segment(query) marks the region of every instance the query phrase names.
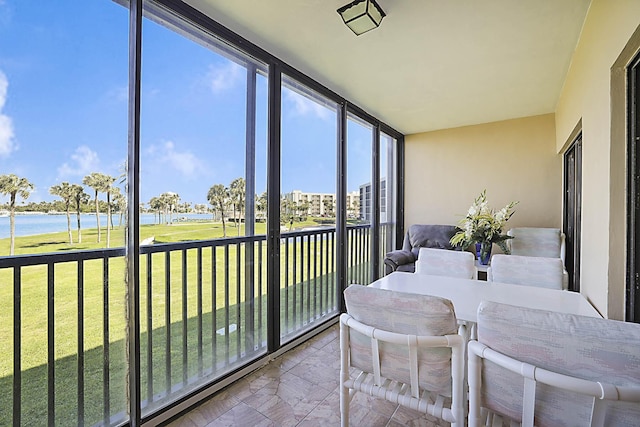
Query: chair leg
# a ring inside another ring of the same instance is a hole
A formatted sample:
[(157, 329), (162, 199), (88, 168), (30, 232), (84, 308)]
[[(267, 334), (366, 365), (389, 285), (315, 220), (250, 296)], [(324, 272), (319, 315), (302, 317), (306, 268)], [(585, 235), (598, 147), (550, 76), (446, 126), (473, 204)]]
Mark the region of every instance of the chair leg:
[(344, 385), (349, 376), (349, 356), (348, 352), (349, 340), (349, 335), (348, 326), (343, 323), (341, 317), (340, 330), (340, 360), (341, 364), (340, 375), (340, 404), (341, 426), (344, 427), (348, 427), (349, 423), (349, 411), (350, 397), (349, 388)]
[(349, 427), (349, 405), (350, 401), (349, 396), (349, 389), (341, 385), (340, 390), (340, 409), (341, 423), (341, 427)]

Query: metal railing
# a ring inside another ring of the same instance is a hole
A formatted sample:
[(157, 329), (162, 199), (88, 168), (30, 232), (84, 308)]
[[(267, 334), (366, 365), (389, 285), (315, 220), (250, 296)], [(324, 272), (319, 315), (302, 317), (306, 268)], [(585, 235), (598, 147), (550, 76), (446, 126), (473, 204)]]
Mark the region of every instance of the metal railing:
[[(116, 425), (126, 421), (126, 314), (125, 248), (7, 257), (0, 257), (0, 296), (3, 306), (0, 328), (2, 345), (0, 361), (0, 424), (59, 425)], [(143, 413), (148, 413), (266, 353), (267, 321), (266, 236), (253, 236), (144, 246), (140, 247), (140, 373)], [(337, 314), (339, 287), (336, 274), (335, 228), (281, 233), (280, 325), (283, 344)], [(370, 283), (370, 225), (348, 227), (347, 275), (349, 283)]]

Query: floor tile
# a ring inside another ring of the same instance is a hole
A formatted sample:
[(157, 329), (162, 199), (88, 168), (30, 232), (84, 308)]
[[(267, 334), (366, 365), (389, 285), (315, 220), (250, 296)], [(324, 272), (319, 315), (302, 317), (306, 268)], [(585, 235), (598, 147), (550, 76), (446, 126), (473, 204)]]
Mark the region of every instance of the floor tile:
[[(339, 351), (339, 326), (335, 325), (314, 338), (277, 358), (264, 367), (239, 380), (170, 424), (171, 427), (257, 426), (308, 427), (333, 427), (340, 424), (339, 384), (340, 356)], [(418, 427), (437, 427), (450, 425), (445, 422), (396, 405), (390, 402), (368, 396), (363, 393), (356, 393), (349, 406), (350, 426), (383, 427), (413, 426)]]
[(235, 427), (242, 426), (265, 427), (274, 427), (278, 425), (259, 412), (247, 405), (241, 402), (219, 417), (209, 423), (206, 427)]

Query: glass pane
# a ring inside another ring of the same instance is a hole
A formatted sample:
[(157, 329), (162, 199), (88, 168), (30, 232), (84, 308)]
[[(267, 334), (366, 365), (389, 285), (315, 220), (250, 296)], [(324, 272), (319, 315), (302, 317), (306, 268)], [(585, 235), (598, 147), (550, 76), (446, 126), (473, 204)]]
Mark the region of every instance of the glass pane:
[(148, 413), (264, 354), (266, 350), (266, 212), (266, 114), (267, 90), (266, 67), (179, 20), (169, 13), (146, 3), (143, 25), (143, 59), (141, 117), (140, 228), (141, 246), (141, 341), (143, 413)]
[(380, 260), (379, 264), (380, 268), (379, 275), (384, 275), (384, 258), (386, 253), (395, 249), (396, 223), (397, 219), (396, 215), (397, 163), (397, 140), (383, 133), (380, 133), (380, 186), (379, 190), (380, 204), (380, 228), (379, 232), (380, 240)]
[[(0, 255), (9, 267), (0, 268), (0, 298), (3, 302), (0, 321), (0, 425), (112, 425), (126, 422), (124, 341), (126, 320), (125, 315), (124, 224), (121, 216), (126, 210), (123, 176), (127, 149), (128, 10), (110, 1), (62, 1), (0, 0)], [(20, 394), (13, 393), (13, 381), (20, 385)], [(27, 256), (34, 265), (20, 266)]]
[[(371, 200), (372, 166), (373, 126), (353, 115), (349, 115), (347, 123), (347, 189), (351, 203), (351, 209), (352, 217), (347, 220), (347, 277), (348, 283), (368, 284), (371, 280), (370, 264), (371, 240), (372, 198)], [(353, 217), (356, 210), (357, 203), (357, 217)]]
[(282, 96), (281, 201), (282, 240), (281, 257), (281, 335), (283, 343), (337, 312), (335, 243), (336, 189), (337, 105), (287, 76), (283, 76)]

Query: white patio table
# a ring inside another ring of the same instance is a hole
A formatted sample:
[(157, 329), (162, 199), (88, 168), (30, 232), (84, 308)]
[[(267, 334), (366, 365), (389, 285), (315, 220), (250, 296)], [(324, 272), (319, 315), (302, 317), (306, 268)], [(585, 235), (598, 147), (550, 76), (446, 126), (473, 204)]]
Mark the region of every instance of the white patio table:
[(462, 321), (477, 323), (477, 307), (485, 300), (503, 303), (530, 308), (594, 317), (602, 317), (581, 293), (551, 289), (466, 279), (401, 272), (394, 272), (370, 284), (371, 287), (409, 293), (437, 296), (449, 299), (453, 303), (457, 318)]

